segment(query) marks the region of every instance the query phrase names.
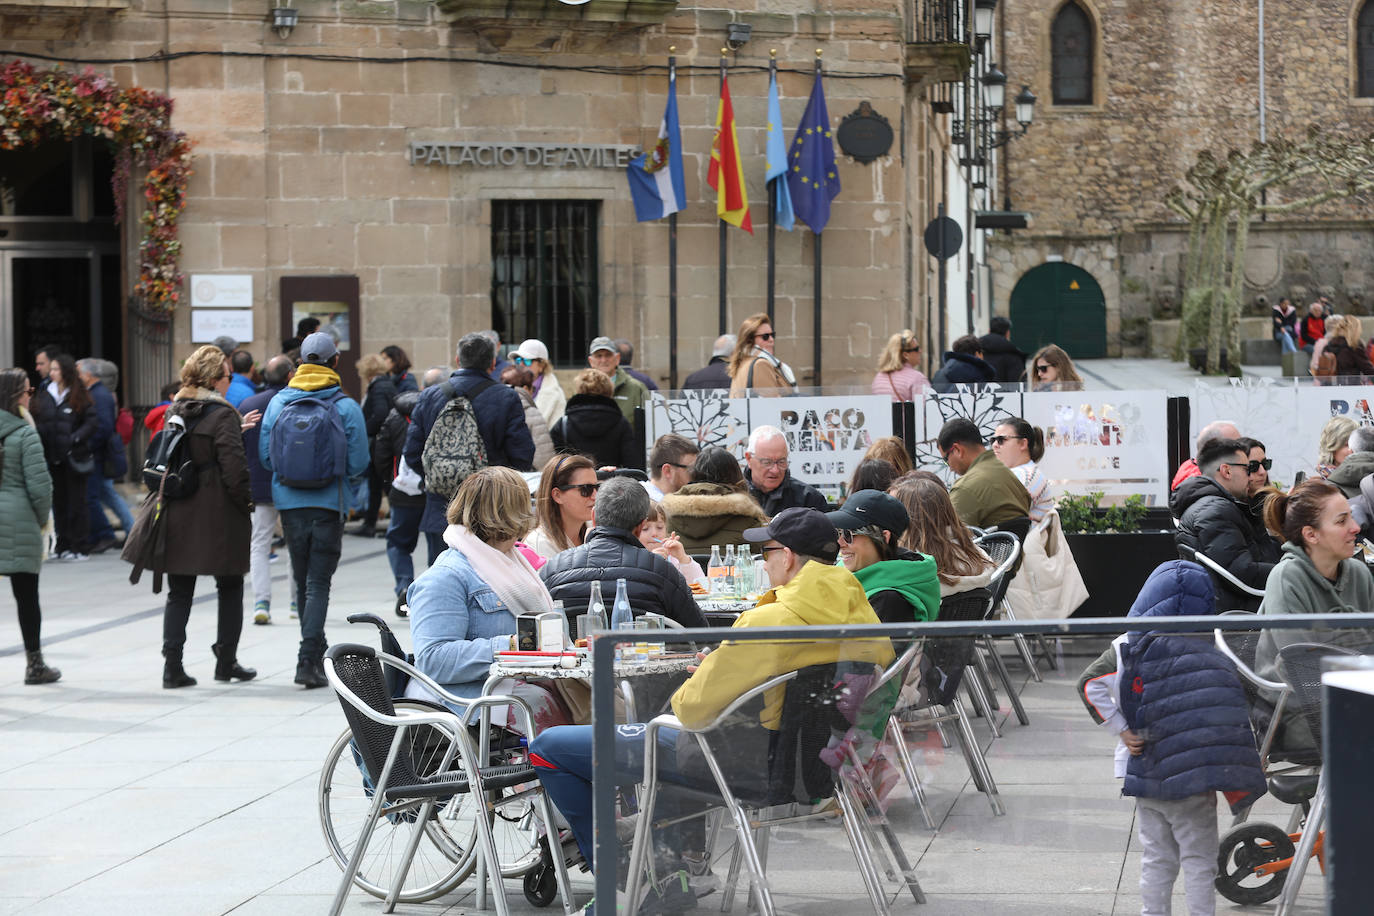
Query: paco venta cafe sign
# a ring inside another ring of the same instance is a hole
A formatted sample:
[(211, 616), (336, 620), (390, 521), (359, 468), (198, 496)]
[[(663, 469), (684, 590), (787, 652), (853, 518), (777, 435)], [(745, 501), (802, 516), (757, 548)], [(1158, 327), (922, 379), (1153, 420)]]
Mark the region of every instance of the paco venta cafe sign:
[(522, 167), (560, 169), (612, 168), (623, 169), (629, 165), (630, 160), (643, 151), (636, 145), (581, 145), (526, 143), (474, 143), (410, 142), (408, 156), (410, 164), (421, 166), (472, 166), (481, 168)]

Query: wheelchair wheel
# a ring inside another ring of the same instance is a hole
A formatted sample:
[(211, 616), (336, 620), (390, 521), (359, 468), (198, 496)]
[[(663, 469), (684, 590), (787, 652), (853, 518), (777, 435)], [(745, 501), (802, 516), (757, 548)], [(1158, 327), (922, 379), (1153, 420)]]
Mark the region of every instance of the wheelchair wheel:
[[(437, 803), (425, 828), (425, 839), (419, 844), (398, 898), (401, 903), (426, 902), (454, 890), (475, 868), (474, 846), (475, 832), (470, 795), (460, 795)], [(372, 782), (364, 775), (348, 729), (332, 745), (324, 762), (319, 783), (319, 816), (328, 848), (340, 868), (345, 868), (368, 816), (373, 799)], [(402, 802), (382, 808), (385, 816), (377, 823), (353, 883), (368, 893), (383, 899), (389, 892), (421, 806), (420, 802)], [(413, 757), (420, 772), (434, 772), (450, 743), (446, 735), (427, 726), (409, 731)], [(398, 710), (432, 711), (435, 707), (425, 702), (402, 699), (394, 702)]]
[(1243, 824), (1227, 833), (1219, 843), (1218, 874), (1215, 883), (1217, 891), (1228, 900), (1243, 905), (1257, 905), (1271, 901), (1281, 893), (1288, 874), (1286, 869), (1265, 875), (1256, 875), (1254, 870), (1263, 865), (1292, 857), (1295, 852), (1294, 843), (1283, 830), (1272, 824), (1257, 822)]
[(522, 883), (524, 895), (528, 902), (537, 907), (547, 907), (557, 896), (558, 891), (556, 874), (554, 869), (550, 863), (540, 861), (524, 875)]

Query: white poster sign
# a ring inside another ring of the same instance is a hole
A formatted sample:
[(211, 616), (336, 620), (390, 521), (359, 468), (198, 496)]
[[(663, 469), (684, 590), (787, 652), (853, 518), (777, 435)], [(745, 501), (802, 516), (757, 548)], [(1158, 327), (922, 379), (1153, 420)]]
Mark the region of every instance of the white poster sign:
[(923, 431), (918, 436), (915, 451), (915, 465), (918, 469), (937, 473), (949, 486), (957, 478), (942, 458), (937, 445), (937, 437), (942, 426), (951, 419), (962, 418), (969, 419), (979, 427), (985, 441), (991, 437), (999, 424), (1010, 418), (1023, 416), (1023, 392), (994, 391), (960, 386), (963, 390), (940, 394), (927, 394), (917, 406), (917, 429)]
[(253, 283), (251, 274), (194, 274), (190, 276), (191, 307), (232, 308), (251, 308), (253, 304)]
[(781, 429), (789, 443), (789, 469), (795, 477), (814, 486), (846, 484), (874, 440), (892, 434), (892, 403), (890, 398), (879, 396), (816, 396), (812, 397), (754, 398), (749, 400), (750, 429), (769, 424)]
[(1055, 496), (1101, 491), (1106, 505), (1130, 495), (1143, 494), (1147, 505), (1168, 505), (1167, 420), (1167, 393), (1161, 390), (1131, 391), (1027, 392), (1024, 396), (1024, 419), (1045, 432), (1045, 453), (1038, 465)]
[(666, 398), (654, 392), (647, 416), (649, 431), (647, 446), (651, 447), (654, 440), (667, 433), (677, 433), (702, 448), (713, 444), (729, 449), (742, 459), (749, 430), (747, 399), (729, 399), (712, 390), (682, 390), (677, 397)]
[(228, 336), (241, 343), (253, 340), (253, 311), (249, 309), (196, 309), (191, 312), (191, 335), (193, 344), (212, 343), (218, 336)]
[[(1229, 420), (1235, 423), (1243, 435), (1265, 443), (1267, 457), (1274, 461), (1269, 478), (1290, 488), (1299, 470), (1309, 475), (1315, 474), (1318, 440), (1321, 428), (1332, 415), (1329, 399), (1334, 398), (1348, 404), (1351, 398), (1337, 394), (1351, 389), (1323, 388), (1299, 389), (1290, 382), (1279, 382), (1270, 378), (1230, 379), (1230, 384), (1220, 385), (1198, 382), (1190, 396), (1189, 453), (1193, 453), (1197, 435), (1203, 426), (1218, 420)], [(1302, 402), (1305, 409), (1300, 410), (1299, 390), (1310, 393)]]

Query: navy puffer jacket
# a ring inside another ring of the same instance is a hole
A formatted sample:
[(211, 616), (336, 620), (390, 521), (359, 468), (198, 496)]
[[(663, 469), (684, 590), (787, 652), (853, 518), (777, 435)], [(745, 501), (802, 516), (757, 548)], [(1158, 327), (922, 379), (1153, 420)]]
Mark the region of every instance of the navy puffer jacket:
[[(1212, 645), (1210, 636), (1133, 631), (1121, 648), (1120, 709), (1133, 730), (1146, 739), (1142, 754), (1129, 757), (1123, 795), (1175, 800), (1208, 791), (1224, 791), (1236, 811), (1266, 792), (1244, 692), (1232, 664)], [(1214, 606), (1212, 579), (1200, 565), (1184, 561), (1170, 561), (1157, 568), (1144, 585), (1130, 611), (1130, 617), (1212, 615)]]

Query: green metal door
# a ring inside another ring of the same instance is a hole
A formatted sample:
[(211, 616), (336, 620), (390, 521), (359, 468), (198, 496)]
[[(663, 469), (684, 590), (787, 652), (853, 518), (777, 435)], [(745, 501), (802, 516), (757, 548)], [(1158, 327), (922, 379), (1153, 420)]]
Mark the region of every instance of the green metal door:
[(1031, 269), (1020, 278), (1011, 295), (1010, 308), (1013, 343), (1027, 352), (1032, 352), (1047, 344), (1056, 343), (1073, 358), (1098, 358), (1106, 356), (1106, 327), (1105, 300), (1099, 285), (1087, 271), (1065, 262), (1050, 262)]

